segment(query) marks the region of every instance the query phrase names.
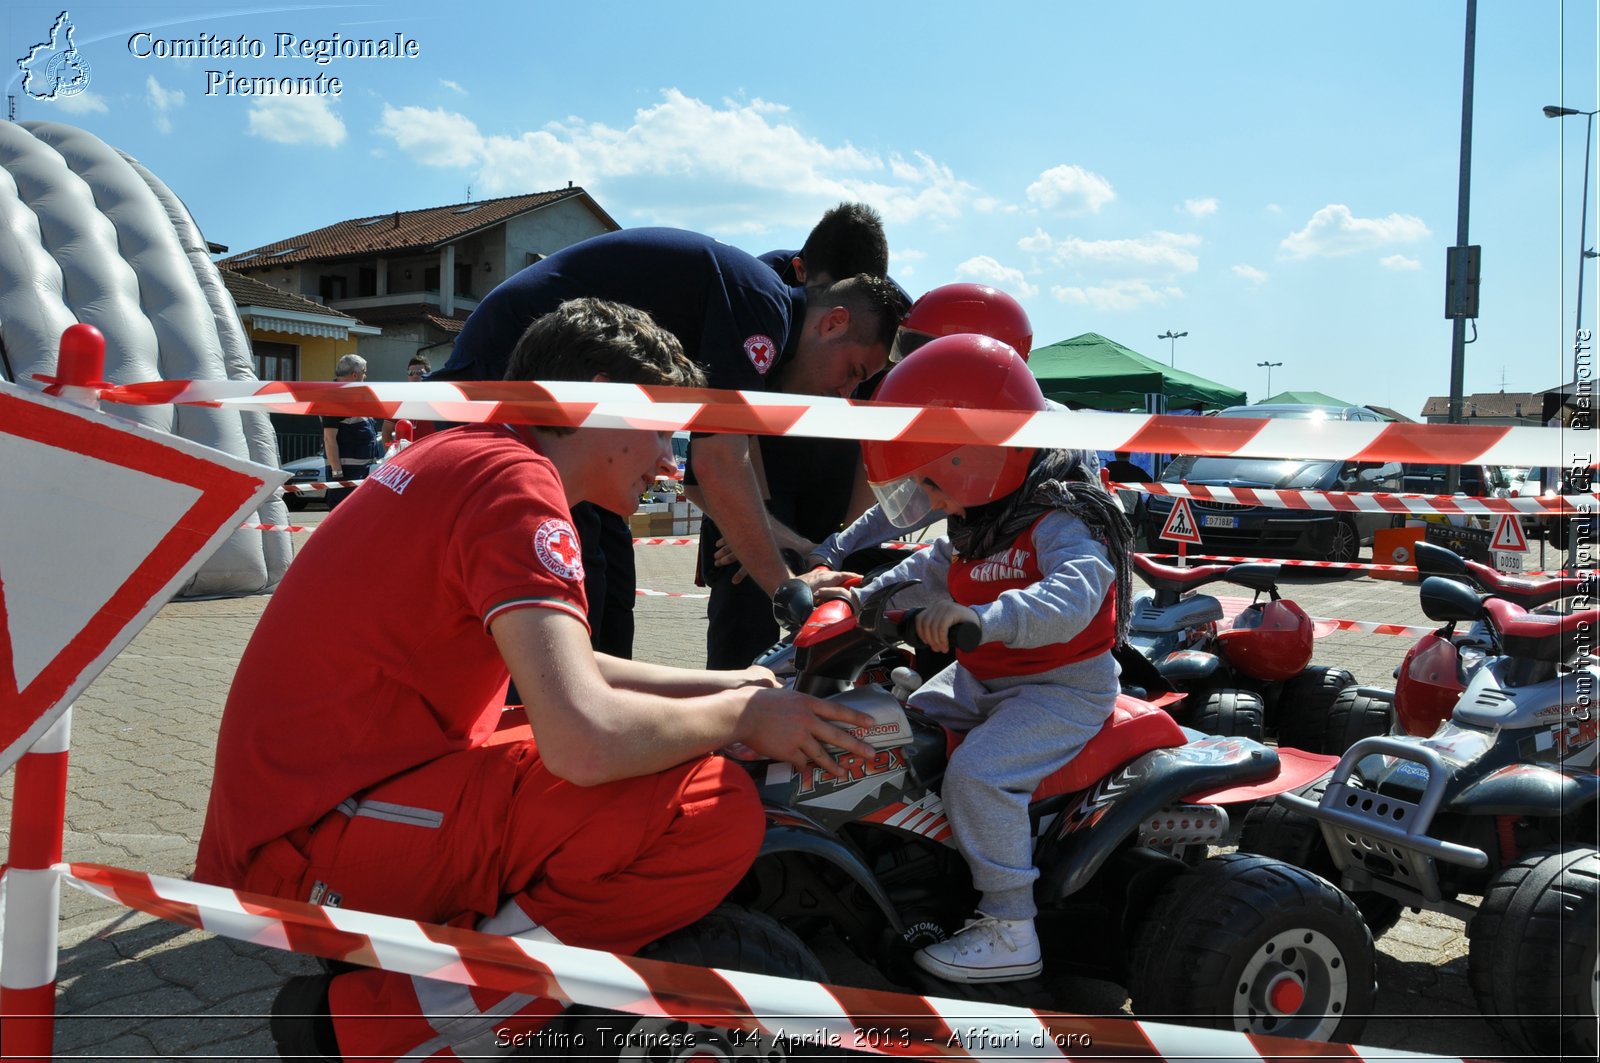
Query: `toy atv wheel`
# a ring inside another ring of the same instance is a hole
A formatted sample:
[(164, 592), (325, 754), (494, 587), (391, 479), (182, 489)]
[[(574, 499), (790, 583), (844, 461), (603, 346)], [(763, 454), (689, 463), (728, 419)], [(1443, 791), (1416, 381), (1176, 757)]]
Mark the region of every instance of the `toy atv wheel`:
[(1260, 696), (1253, 691), (1225, 688), (1209, 691), (1194, 716), (1196, 728), (1209, 734), (1243, 737), (1262, 742), (1264, 729), (1264, 704)]
[(1328, 712), (1321, 729), (1320, 746), (1309, 751), (1340, 756), (1361, 738), (1390, 734), (1394, 723), (1394, 708), (1392, 702), (1360, 693), (1357, 688), (1346, 688), (1339, 694)]
[(1596, 918), (1600, 907), (1600, 853), (1590, 847), (1575, 847), (1556, 852), (1545, 850), (1529, 854), (1496, 875), (1469, 925), (1469, 980), (1481, 1010), (1491, 1025), (1523, 1050), (1545, 1058), (1596, 1058), (1597, 997), (1600, 993), (1600, 933)]
[[(626, 1060), (751, 1059), (773, 1063), (790, 1058), (791, 1052), (809, 1058), (830, 1053), (816, 1046), (798, 1042), (791, 1045), (767, 1036), (670, 1018), (634, 1015), (576, 1006), (563, 1015), (557, 1047), (571, 1058)], [(796, 935), (769, 916), (725, 903), (697, 922), (647, 946), (637, 954), (644, 958), (825, 982), (827, 975), (816, 957)], [(549, 1055), (551, 1047), (538, 1047), (538, 1054)]]
[(1261, 1034), (1350, 1042), (1358, 1036), (1375, 1001), (1375, 963), (1373, 942), (1354, 905), (1338, 889), (1307, 871), (1267, 857), (1236, 853), (1215, 857), (1172, 879), (1158, 894), (1136, 936), (1128, 988), (1136, 1011), (1142, 1016)]
[[(1276, 801), (1263, 801), (1251, 808), (1243, 821), (1238, 847), (1240, 851), (1276, 858), (1312, 872), (1338, 886), (1341, 878), (1317, 821)], [(1403, 905), (1397, 899), (1372, 891), (1354, 891), (1346, 894), (1356, 905), (1374, 938), (1380, 937), (1398, 922), (1403, 912)], [(1329, 780), (1324, 778), (1301, 790), (1300, 794), (1310, 800), (1320, 801)]]
[(1324, 752), (1318, 748), (1322, 739), (1322, 729), (1336, 700), (1344, 689), (1355, 684), (1355, 676), (1345, 669), (1311, 665), (1286, 682), (1277, 701), (1274, 714), (1279, 744), (1311, 752)]

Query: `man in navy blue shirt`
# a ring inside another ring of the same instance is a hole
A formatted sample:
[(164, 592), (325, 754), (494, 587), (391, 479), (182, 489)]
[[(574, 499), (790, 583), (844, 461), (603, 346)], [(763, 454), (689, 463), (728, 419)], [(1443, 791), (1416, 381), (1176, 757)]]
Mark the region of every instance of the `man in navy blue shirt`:
[[(466, 323), (446, 366), (429, 379), (486, 380), (501, 379), (510, 351), (530, 322), (571, 298), (594, 296), (641, 308), (680, 340), (687, 354), (705, 370), (711, 387), (846, 396), (886, 364), (889, 345), (906, 306), (902, 296), (884, 279), (860, 276), (809, 289), (791, 286), (755, 257), (703, 235), (671, 229), (634, 229), (605, 234), (562, 249), (508, 279), (485, 298)], [(698, 436), (691, 445), (688, 476), (698, 483), (704, 507), (758, 586), (769, 594), (792, 574), (782, 558), (763, 507), (745, 435)]]

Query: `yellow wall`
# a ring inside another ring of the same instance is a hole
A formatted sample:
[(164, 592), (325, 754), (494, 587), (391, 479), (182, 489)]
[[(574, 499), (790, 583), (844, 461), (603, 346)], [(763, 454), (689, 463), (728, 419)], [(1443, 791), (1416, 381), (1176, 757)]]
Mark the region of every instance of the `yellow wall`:
[(332, 381), (337, 360), (343, 355), (358, 353), (356, 337), (352, 336), (339, 340), (306, 336), (256, 328), (251, 327), (248, 335), (267, 341), (297, 345), (299, 349), (299, 379), (310, 381)]

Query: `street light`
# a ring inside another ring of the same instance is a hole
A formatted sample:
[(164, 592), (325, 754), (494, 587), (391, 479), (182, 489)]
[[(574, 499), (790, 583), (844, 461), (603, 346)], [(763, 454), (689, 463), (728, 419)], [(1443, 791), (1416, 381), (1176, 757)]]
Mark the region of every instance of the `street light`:
[(1283, 362), (1262, 361), (1257, 363), (1258, 367), (1265, 367), (1267, 370), (1267, 389), (1269, 399), (1272, 395), (1271, 380), (1271, 372), (1274, 367), (1281, 367)]
[(1182, 332), (1175, 332), (1169, 329), (1167, 332), (1158, 335), (1157, 339), (1169, 339), (1171, 342), (1169, 350), (1169, 365), (1175, 367), (1175, 342), (1177, 338), (1187, 337), (1188, 333), (1186, 331)]
[[(1575, 350), (1577, 344), (1581, 342), (1581, 325), (1584, 293), (1583, 284), (1585, 259), (1593, 256), (1586, 248), (1587, 198), (1590, 154), (1593, 128), (1593, 116), (1600, 111), (1593, 110), (1587, 111), (1547, 104), (1542, 110), (1546, 118), (1561, 118), (1577, 115), (1586, 116), (1586, 139), (1583, 189), (1580, 208), (1580, 229), (1576, 316), (1574, 340)], [(1576, 381), (1576, 365), (1573, 372)]]

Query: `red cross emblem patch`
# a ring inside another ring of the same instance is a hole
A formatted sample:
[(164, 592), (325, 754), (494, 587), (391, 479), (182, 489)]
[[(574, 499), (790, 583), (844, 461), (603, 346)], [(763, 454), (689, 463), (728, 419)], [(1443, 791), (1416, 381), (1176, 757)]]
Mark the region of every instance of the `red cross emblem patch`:
[(533, 543), (537, 557), (549, 571), (568, 580), (578, 581), (584, 578), (580, 544), (574, 529), (567, 521), (553, 518), (543, 522), (535, 533)]
[(767, 335), (756, 334), (747, 338), (744, 344), (744, 349), (750, 361), (759, 373), (765, 374), (772, 365), (776, 357), (776, 347), (774, 343)]

